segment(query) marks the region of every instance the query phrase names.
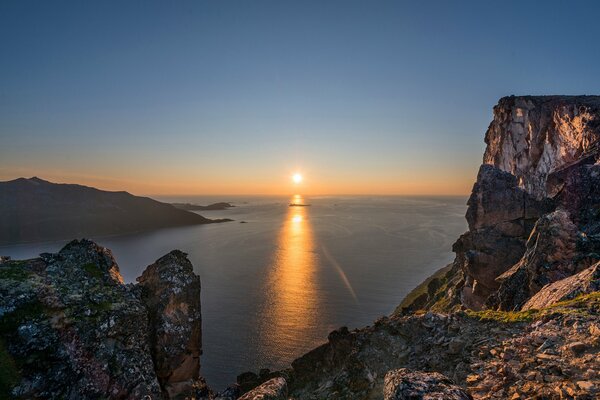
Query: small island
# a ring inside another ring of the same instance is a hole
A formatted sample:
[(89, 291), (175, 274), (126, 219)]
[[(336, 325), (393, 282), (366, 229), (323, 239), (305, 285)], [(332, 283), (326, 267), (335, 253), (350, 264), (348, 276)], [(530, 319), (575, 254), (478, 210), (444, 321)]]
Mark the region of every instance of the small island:
[(230, 203), (226, 202), (219, 202), (204, 206), (195, 204), (187, 203), (172, 203), (173, 206), (179, 209), (190, 211), (206, 211), (221, 210), (225, 210), (231, 208), (235, 206)]

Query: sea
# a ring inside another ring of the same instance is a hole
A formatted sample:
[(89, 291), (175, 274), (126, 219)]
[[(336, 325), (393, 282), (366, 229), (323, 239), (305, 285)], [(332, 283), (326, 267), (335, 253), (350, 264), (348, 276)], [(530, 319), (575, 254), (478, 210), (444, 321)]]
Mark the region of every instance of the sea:
[[(452, 244), (467, 228), (465, 217), (467, 197), (331, 196), (197, 196), (155, 197), (159, 201), (192, 203), (205, 205), (217, 202), (229, 202), (236, 206), (226, 210), (197, 212), (208, 218), (231, 218), (232, 222), (171, 228), (118, 236), (91, 238), (112, 250), (126, 282), (133, 282), (150, 263), (175, 248), (187, 252), (202, 283), (203, 352), (200, 371), (212, 388), (221, 390), (234, 381), (239, 373), (267, 368), (275, 370), (287, 367), (291, 361), (326, 341), (329, 332), (343, 326), (354, 328), (369, 325), (381, 316), (389, 315), (408, 293), (426, 278), (453, 259)], [(67, 242), (61, 241), (6, 246), (0, 247), (0, 254), (22, 259), (35, 257), (42, 252), (56, 252)]]

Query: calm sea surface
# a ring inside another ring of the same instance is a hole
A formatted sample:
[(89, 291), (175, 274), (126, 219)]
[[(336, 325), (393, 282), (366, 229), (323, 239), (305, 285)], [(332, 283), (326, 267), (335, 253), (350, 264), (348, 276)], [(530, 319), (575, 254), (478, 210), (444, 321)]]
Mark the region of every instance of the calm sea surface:
[[(230, 201), (237, 206), (229, 210), (200, 212), (208, 218), (232, 218), (235, 222), (168, 229), (129, 235), (93, 239), (112, 250), (126, 281), (131, 282), (153, 261), (175, 248), (186, 251), (202, 281), (203, 348), (202, 373), (214, 388), (221, 389), (235, 380), (236, 374), (265, 367), (275, 369), (287, 366), (295, 358), (325, 341), (329, 332), (343, 325), (353, 328), (371, 324), (379, 316), (389, 314), (408, 292), (433, 272), (452, 260), (451, 245), (465, 229), (466, 197), (319, 197), (305, 198), (220, 196), (216, 197), (158, 198), (164, 201), (177, 201), (207, 204), (219, 201)], [(0, 255), (9, 255), (16, 259), (36, 257), (40, 252), (58, 251), (65, 242), (0, 247)], [(311, 207), (288, 207), (289, 202), (311, 203)]]

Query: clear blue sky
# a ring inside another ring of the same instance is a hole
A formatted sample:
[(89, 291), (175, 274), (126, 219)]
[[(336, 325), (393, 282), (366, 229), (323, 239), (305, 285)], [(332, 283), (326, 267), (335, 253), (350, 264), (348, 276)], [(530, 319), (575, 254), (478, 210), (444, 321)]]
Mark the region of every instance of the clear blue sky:
[(254, 193), (287, 192), (290, 173), (303, 171), (307, 193), (468, 193), (482, 156), (484, 134), (498, 98), (512, 94), (600, 94), (600, 4), (596, 1), (414, 1), (410, 2), (344, 1), (95, 1), (15, 1), (0, 2), (0, 179), (37, 175), (51, 180), (84, 183), (110, 189), (123, 189), (138, 193)]

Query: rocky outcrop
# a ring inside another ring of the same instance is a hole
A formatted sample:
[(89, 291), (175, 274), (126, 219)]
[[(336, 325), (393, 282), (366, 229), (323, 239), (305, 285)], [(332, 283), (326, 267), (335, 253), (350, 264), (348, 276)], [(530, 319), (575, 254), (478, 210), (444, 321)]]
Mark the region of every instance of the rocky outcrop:
[(539, 219), (532, 232), (526, 246), (527, 250), (521, 260), (507, 271), (500, 275), (496, 280), (501, 283), (499, 288), (487, 302), (491, 307), (506, 310), (520, 309), (523, 304), (543, 287), (548, 284), (572, 275), (578, 270), (575, 258), (578, 233), (577, 227), (572, 222), (567, 212), (559, 209)]
[(580, 295), (600, 291), (600, 263), (598, 263), (577, 274), (545, 286), (525, 303), (522, 310), (541, 309), (552, 305), (561, 301), (570, 300)]
[(460, 237), (453, 248), (457, 255), (457, 261), (466, 278), (461, 294), (461, 302), (473, 308), (480, 308), (484, 300), (500, 286), (496, 278), (517, 262), (522, 256), (525, 250), (525, 243), (536, 219), (552, 206), (547, 202), (538, 201), (518, 186), (516, 177), (495, 167), (482, 164), (469, 201), (466, 216), (470, 231)]
[[(143, 286), (125, 285), (110, 251), (88, 240), (72, 241), (56, 254), (42, 254), (39, 258), (22, 261), (4, 260), (0, 265), (0, 347), (1, 373), (0, 398), (109, 398), (113, 399), (138, 398), (160, 399), (170, 397), (172, 384), (198, 378), (198, 354), (200, 347), (199, 282), (183, 252), (174, 252), (160, 259), (146, 271)], [(189, 390), (200, 394), (205, 388), (199, 380)], [(155, 346), (164, 343), (167, 347), (160, 350)], [(168, 343), (161, 342), (168, 337)]]
[(193, 273), (193, 267), (186, 254), (178, 250), (174, 250), (149, 266), (137, 280), (141, 291), (141, 297), (148, 310), (150, 325), (150, 343), (156, 371), (159, 381), (172, 398), (180, 394), (189, 392), (199, 377), (201, 343), (200, 277)]
[[(494, 117), (485, 136), (487, 146), (481, 167), (468, 202), (467, 219), (469, 230), (457, 240), (453, 247), (456, 254), (451, 276), (447, 277), (446, 294), (442, 296), (438, 293), (420, 299), (419, 309), (449, 310), (464, 307), (472, 309), (495, 308), (506, 310), (518, 309), (545, 285), (572, 275), (588, 267), (600, 259), (600, 141), (600, 96), (512, 96), (501, 99), (494, 109)], [(406, 309), (417, 308), (409, 304)]]
[(449, 379), (443, 375), (435, 372), (415, 372), (402, 368), (403, 369), (394, 370), (387, 373), (384, 380), (384, 400), (469, 400), (473, 398), (461, 388), (456, 385)]

